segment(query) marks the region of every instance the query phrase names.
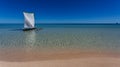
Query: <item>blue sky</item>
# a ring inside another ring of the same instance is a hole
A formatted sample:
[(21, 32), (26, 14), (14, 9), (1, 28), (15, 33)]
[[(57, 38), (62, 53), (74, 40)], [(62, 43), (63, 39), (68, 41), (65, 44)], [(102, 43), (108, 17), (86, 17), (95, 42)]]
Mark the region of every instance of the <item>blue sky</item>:
[(120, 0), (0, 0), (0, 23), (22, 23), (24, 22), (23, 11), (29, 12), (33, 12), (35, 13), (36, 23), (114, 23), (119, 22), (120, 24)]

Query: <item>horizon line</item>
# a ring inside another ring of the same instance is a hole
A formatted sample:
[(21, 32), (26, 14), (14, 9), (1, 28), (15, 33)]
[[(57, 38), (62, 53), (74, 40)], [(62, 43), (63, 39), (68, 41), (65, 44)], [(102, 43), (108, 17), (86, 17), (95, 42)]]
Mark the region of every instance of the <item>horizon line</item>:
[[(113, 24), (111, 25), (116, 24), (114, 25), (118, 24), (117, 25), (119, 24), (120, 26), (120, 23), (116, 23), (118, 22), (114, 23), (34, 23), (37, 24), (49, 24), (49, 25), (53, 24), (62, 25), (63, 24), (68, 25), (66, 24), (71, 25), (89, 25), (93, 24), (91, 25), (100, 24), (98, 25), (102, 24), (100, 25), (105, 24), (103, 25), (107, 24), (107, 25), (110, 24), (110, 25)], [(23, 23), (0, 23), (1, 24), (25, 24)]]

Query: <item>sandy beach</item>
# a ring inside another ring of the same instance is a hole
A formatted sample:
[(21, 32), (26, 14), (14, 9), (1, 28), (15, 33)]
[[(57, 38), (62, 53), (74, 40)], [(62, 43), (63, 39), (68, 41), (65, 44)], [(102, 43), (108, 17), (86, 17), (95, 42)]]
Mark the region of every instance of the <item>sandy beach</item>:
[(46, 52), (41, 53), (43, 52), (32, 51), (34, 52), (30, 51), (31, 52), (27, 51), (26, 52), (24, 51), (16, 51), (15, 49), (14, 52), (10, 52), (14, 50), (8, 50), (10, 51), (0, 51), (0, 67), (120, 67), (120, 57), (119, 53), (111, 52), (103, 52), (87, 51), (69, 50), (63, 51), (47, 52)]
[(25, 62), (4, 62), (0, 61), (0, 67), (120, 67), (120, 58), (114, 58), (100, 57), (96, 57), (92, 58), (81, 58), (75, 59), (61, 60), (53, 60), (39, 61)]

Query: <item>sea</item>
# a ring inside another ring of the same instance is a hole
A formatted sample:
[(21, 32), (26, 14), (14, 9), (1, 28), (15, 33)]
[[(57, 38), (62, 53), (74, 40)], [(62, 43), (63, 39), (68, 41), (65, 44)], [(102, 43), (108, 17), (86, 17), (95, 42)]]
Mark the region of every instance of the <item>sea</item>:
[(57, 50), (72, 49), (83, 50), (87, 50), (104, 51), (111, 51), (120, 52), (120, 25), (118, 24), (36, 24), (36, 28), (43, 28), (40, 30), (22, 31), (24, 25), (22, 24), (0, 24), (0, 49), (20, 49), (37, 50), (43, 51), (50, 50), (52, 51)]

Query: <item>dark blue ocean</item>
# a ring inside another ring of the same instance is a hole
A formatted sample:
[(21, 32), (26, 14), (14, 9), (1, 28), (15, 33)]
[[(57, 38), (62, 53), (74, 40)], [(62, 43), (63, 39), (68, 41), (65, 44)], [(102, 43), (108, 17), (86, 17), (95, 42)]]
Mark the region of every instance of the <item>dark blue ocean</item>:
[[(54, 24), (38, 24), (34, 25), (38, 28), (40, 27), (41, 28), (120, 28), (120, 24), (56, 24), (52, 23)], [(0, 28), (5, 28), (3, 29), (7, 28), (10, 29), (11, 28), (18, 29), (22, 29), (24, 26), (24, 24), (16, 24), (12, 23), (14, 24), (0, 24)]]

